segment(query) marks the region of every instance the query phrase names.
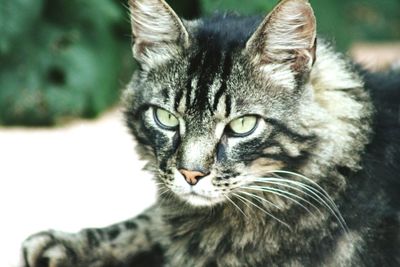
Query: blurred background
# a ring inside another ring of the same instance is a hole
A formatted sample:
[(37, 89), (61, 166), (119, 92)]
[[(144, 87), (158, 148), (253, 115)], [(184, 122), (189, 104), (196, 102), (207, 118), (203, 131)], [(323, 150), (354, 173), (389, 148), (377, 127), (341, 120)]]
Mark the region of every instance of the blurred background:
[[(136, 67), (131, 55), (131, 37), (127, 1), (117, 0), (0, 0), (0, 212), (2, 219), (0, 223), (0, 266), (16, 266), (20, 242), (29, 234), (43, 229), (52, 228), (68, 231), (76, 231), (83, 227), (103, 226), (134, 215), (155, 201), (155, 189), (149, 175), (141, 170), (143, 164), (134, 152), (134, 142), (124, 127), (118, 104), (119, 95)], [(320, 36), (330, 41), (340, 50), (373, 71), (383, 70), (400, 65), (400, 0), (338, 0), (332, 1), (310, 0), (316, 14)], [(277, 0), (166, 0), (182, 18), (189, 19), (212, 14), (218, 11), (229, 11), (244, 14), (264, 14), (276, 4)]]

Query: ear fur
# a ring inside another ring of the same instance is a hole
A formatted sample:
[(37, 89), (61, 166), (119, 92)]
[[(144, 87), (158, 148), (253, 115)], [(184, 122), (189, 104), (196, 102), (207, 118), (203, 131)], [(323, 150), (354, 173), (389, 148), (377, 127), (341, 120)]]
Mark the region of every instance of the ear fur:
[(313, 11), (307, 0), (283, 0), (270, 12), (246, 44), (246, 49), (252, 57), (252, 62), (257, 66), (261, 67), (267, 64), (289, 64), (291, 70), (297, 74), (302, 74), (309, 72), (315, 60), (316, 42), (316, 22)]
[(189, 40), (189, 35), (182, 22), (169, 5), (163, 0), (129, 0), (130, 14), (131, 19), (132, 31), (134, 37), (133, 56), (145, 67), (150, 68), (161, 63), (170, 58), (173, 54), (177, 52), (181, 46), (188, 46)]

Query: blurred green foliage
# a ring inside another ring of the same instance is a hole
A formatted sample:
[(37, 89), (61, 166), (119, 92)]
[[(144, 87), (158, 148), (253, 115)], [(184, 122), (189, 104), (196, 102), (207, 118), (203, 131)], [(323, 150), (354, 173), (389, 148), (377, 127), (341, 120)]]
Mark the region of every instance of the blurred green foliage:
[(244, 15), (261, 14), (265, 14), (275, 6), (278, 0), (250, 0), (246, 1), (234, 0), (201, 0), (201, 8), (203, 13), (207, 14), (211, 14), (217, 11), (217, 12), (224, 11), (228, 11), (238, 13)]
[(355, 41), (400, 41), (400, 0), (346, 0), (326, 1), (310, 0), (311, 3), (315, 9), (318, 25), (319, 32), (330, 40), (334, 40), (340, 50), (345, 50)]
[[(318, 31), (322, 36), (335, 43), (337, 47), (343, 51), (347, 49), (352, 42), (356, 41), (377, 41), (400, 40), (400, 0), (337, 0), (333, 1), (323, 0), (309, 0), (314, 9), (318, 25)], [(242, 14), (265, 14), (275, 6), (278, 0), (250, 0), (246, 1), (238, 0), (201, 0), (201, 7), (204, 14), (213, 14), (216, 10), (223, 11), (227, 10), (238, 12)]]
[[(132, 70), (133, 62), (130, 51), (130, 26), (127, 9), (127, 0), (0, 0), (0, 124), (11, 125), (21, 124), (26, 125), (52, 125), (67, 118), (84, 117), (94, 117), (118, 100), (120, 89), (128, 80)], [(320, 34), (337, 45), (342, 50), (347, 49), (352, 42), (370, 40), (376, 41), (400, 39), (400, 0), (338, 0), (332, 1), (310, 0), (316, 14)], [(231, 11), (242, 14), (267, 14), (279, 0), (167, 0), (178, 14), (189, 19), (218, 12)]]
[(129, 37), (123, 36), (117, 36), (119, 24), (125, 22), (125, 16), (122, 6), (111, 0), (1, 0), (0, 36), (6, 36), (0, 41), (0, 123), (8, 125), (22, 124), (27, 125), (52, 125), (62, 119), (78, 117), (94, 117), (117, 100), (119, 93), (119, 81), (124, 51), (129, 50)]
[(26, 25), (30, 25), (36, 21), (39, 16), (41, 9), (43, 5), (43, 0), (38, 0), (34, 1), (28, 0), (12, 0), (14, 1), (0, 0), (0, 31), (1, 35), (0, 42), (0, 55), (8, 52), (20, 36), (26, 34), (29, 27), (26, 27)]

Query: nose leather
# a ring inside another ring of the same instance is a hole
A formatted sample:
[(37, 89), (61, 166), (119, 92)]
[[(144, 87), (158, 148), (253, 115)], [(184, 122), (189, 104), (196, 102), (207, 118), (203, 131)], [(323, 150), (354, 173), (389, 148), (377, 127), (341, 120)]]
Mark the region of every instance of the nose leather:
[(194, 185), (202, 178), (208, 174), (201, 173), (203, 172), (188, 170), (184, 169), (180, 169), (179, 171), (185, 178), (186, 182), (190, 184), (190, 185)]

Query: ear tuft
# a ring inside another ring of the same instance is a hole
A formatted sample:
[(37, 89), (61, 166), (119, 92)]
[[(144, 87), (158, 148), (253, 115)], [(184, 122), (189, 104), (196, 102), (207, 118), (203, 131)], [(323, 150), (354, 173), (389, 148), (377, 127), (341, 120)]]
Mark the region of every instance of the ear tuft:
[(189, 40), (188, 34), (182, 22), (169, 5), (163, 0), (129, 0), (132, 31), (134, 38), (133, 54), (138, 61), (148, 67), (150, 67), (159, 64), (169, 58), (182, 46), (188, 46)]
[(253, 57), (253, 61), (256, 65), (272, 63), (281, 63), (290, 64), (291, 69), (296, 72), (310, 71), (315, 58), (316, 40), (316, 23), (313, 11), (307, 0), (283, 0), (277, 5), (265, 19), (253, 35), (249, 40), (246, 46), (247, 49)]

